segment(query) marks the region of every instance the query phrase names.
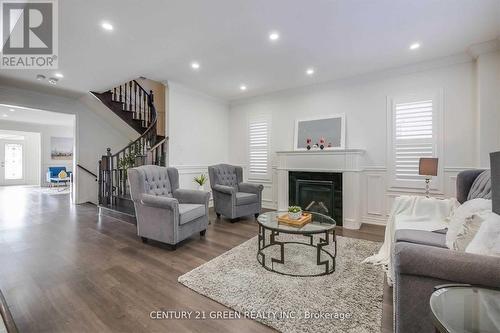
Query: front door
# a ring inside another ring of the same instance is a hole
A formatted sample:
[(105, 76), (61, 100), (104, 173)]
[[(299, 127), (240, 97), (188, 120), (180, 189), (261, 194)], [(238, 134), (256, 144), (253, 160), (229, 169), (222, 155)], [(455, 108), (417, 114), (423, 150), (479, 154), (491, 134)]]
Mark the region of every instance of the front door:
[(25, 183), (24, 156), (24, 143), (21, 141), (16, 141), (0, 140), (0, 186), (5, 185), (20, 185)]

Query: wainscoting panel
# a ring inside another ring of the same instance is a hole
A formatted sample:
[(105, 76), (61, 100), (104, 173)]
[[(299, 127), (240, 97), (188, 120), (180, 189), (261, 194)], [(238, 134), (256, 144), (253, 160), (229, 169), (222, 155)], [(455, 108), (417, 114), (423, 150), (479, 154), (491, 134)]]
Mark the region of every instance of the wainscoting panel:
[[(355, 210), (360, 211), (360, 218), (362, 223), (382, 225), (386, 224), (389, 213), (395, 198), (402, 195), (423, 195), (424, 191), (411, 189), (399, 191), (390, 191), (387, 184), (387, 171), (385, 166), (375, 166), (373, 167), (365, 167), (361, 173), (360, 192), (353, 194), (361, 197), (361, 210), (353, 209), (351, 214), (344, 217), (344, 221), (355, 223)], [(272, 179), (268, 181), (246, 180), (253, 183), (259, 183), (264, 185), (263, 198), (263, 207), (270, 209), (277, 209), (278, 205), (278, 194), (277, 196), (278, 173), (277, 166), (273, 164), (272, 171)], [(431, 193), (435, 197), (456, 197), (456, 180), (458, 173), (464, 170), (470, 169), (473, 167), (444, 167), (443, 178), (444, 189), (443, 193)], [(247, 168), (242, 162), (240, 165), (244, 168), (245, 180), (247, 173)], [(192, 169), (190, 172), (191, 180), (194, 175)], [(289, 184), (284, 178), (283, 183)], [(202, 169), (194, 169), (198, 171)]]
[[(194, 177), (204, 174), (208, 177), (208, 166), (200, 165), (177, 165), (172, 167), (178, 168), (179, 174), (179, 187), (186, 189), (198, 189), (198, 184), (193, 181)], [(209, 180), (208, 180), (204, 187), (205, 191), (211, 192)], [(210, 206), (213, 206), (213, 202), (211, 197), (210, 202)]]

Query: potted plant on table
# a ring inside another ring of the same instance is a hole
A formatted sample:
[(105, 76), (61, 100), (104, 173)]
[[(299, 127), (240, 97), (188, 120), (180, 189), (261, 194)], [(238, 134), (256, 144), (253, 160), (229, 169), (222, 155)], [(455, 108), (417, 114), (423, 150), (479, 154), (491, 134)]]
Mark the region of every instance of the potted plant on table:
[(288, 209), (288, 214), (289, 218), (293, 220), (297, 220), (301, 218), (302, 214), (302, 210), (301, 207), (297, 206), (290, 206)]
[(204, 186), (207, 181), (207, 178), (205, 174), (201, 174), (201, 175), (194, 177), (193, 181), (198, 184), (199, 188), (199, 190), (204, 190)]

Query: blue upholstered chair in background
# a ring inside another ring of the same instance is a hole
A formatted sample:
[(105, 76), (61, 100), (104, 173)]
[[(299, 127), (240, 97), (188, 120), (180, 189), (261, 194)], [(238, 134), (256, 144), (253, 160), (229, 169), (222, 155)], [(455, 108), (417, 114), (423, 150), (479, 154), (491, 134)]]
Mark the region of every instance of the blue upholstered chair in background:
[[(54, 166), (52, 167), (48, 167), (48, 170), (46, 175), (46, 179), (47, 183), (52, 186), (54, 184), (61, 184), (67, 185), (68, 181), (69, 183), (71, 179), (71, 171), (66, 171), (66, 167), (62, 166), (62, 167), (58, 166)], [(66, 172), (68, 176), (65, 178), (60, 178), (59, 175), (61, 171), (62, 171)]]

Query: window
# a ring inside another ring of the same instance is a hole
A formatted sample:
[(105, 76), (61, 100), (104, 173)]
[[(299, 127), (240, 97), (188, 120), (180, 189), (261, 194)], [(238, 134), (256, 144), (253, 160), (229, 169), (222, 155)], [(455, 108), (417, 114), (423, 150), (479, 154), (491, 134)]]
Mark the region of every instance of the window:
[(249, 122), (248, 149), (249, 178), (258, 179), (270, 179), (269, 164), (269, 151), (270, 123), (269, 119), (259, 119), (257, 120), (253, 120)]
[[(437, 96), (422, 96), (410, 98), (393, 99), (391, 103), (390, 122), (389, 128), (391, 129), (390, 141), (390, 160), (391, 186), (398, 188), (423, 188), (425, 185), (423, 181), (423, 176), (419, 176), (419, 159), (422, 157), (439, 157), (440, 137), (440, 113), (440, 98)], [(439, 188), (440, 178), (438, 172), (438, 177), (434, 177), (431, 186), (434, 190)]]

